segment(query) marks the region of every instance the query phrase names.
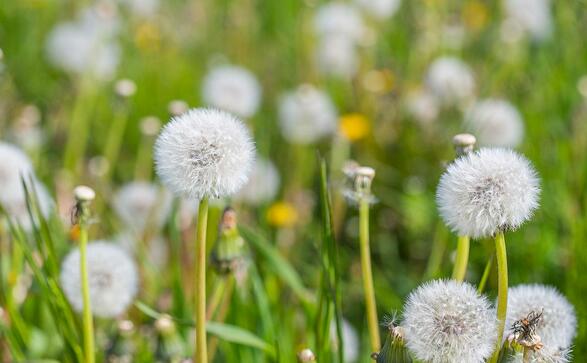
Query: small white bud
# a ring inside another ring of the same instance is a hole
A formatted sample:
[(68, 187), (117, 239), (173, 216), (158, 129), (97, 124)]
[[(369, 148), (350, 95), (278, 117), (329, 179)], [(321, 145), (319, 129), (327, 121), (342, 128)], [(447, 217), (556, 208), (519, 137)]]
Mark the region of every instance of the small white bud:
[(77, 186), (74, 190), (74, 195), (76, 199), (77, 200), (81, 202), (91, 201), (94, 200), (96, 195), (94, 190), (91, 188), (86, 186), (80, 185), (81, 186)]

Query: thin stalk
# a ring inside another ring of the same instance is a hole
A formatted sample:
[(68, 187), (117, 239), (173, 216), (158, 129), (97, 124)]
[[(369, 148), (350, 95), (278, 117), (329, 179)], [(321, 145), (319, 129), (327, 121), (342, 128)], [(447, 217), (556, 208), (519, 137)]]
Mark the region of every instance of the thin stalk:
[(464, 279), (466, 273), (469, 255), (470, 239), (468, 236), (458, 236), (457, 249), (455, 260), (455, 263), (453, 269), (452, 278), (457, 281), (462, 282)]
[(151, 169), (152, 166), (151, 153), (153, 145), (152, 136), (142, 136), (137, 154), (135, 166), (135, 170), (134, 174), (136, 180), (150, 180), (152, 172)]
[[(224, 322), (228, 313), (234, 290), (235, 284), (235, 279), (233, 276), (229, 276), (225, 281), (225, 290), (222, 298), (222, 302), (212, 313), (212, 315), (216, 315), (215, 321), (220, 322)], [(217, 351), (219, 341), (217, 337), (212, 337), (210, 341), (210, 345), (209, 349), (210, 353), (210, 361), (213, 361), (215, 355)]]
[(90, 125), (90, 113), (93, 106), (95, 94), (89, 79), (84, 78), (80, 82), (80, 91), (73, 108), (68, 130), (67, 135), (67, 141), (64, 154), (64, 167), (75, 174), (79, 172), (79, 160), (84, 158)]
[(125, 108), (116, 112), (115, 117), (110, 127), (103, 153), (108, 163), (108, 170), (105, 179), (107, 183), (114, 173), (118, 159), (128, 119), (128, 112)]
[(86, 223), (80, 223), (79, 246), (80, 244), (80, 262), (81, 282), (83, 305), (83, 332), (85, 363), (95, 363), (94, 333), (92, 313), (90, 300), (89, 285), (87, 261), (87, 249), (88, 235)]
[(371, 263), (369, 241), (369, 200), (361, 199), (359, 208), (360, 226), (360, 242), (361, 262), (366, 308), (369, 333), (370, 338), (371, 350), (377, 353), (380, 349), (380, 339), (375, 296), (373, 283)]
[(507, 308), (508, 280), (507, 257), (505, 239), (503, 232), (498, 232), (495, 237), (496, 254), (498, 274), (498, 290), (497, 307), (498, 331), (496, 345), (496, 349), (490, 361), (492, 363), (496, 363), (498, 359), (502, 341), (505, 323)]
[(196, 323), (194, 362), (207, 363), (206, 315), (206, 238), (208, 211), (208, 198), (205, 197), (200, 201), (198, 213), (197, 228), (195, 246), (196, 255), (195, 266), (195, 289), (194, 293), (195, 301), (194, 319)]
[(433, 278), (439, 276), (442, 265), (443, 259), (447, 245), (447, 241), (446, 230), (442, 224), (437, 223), (435, 230), (433, 242), (427, 264), (425, 275), (426, 279)]
[(493, 265), (494, 258), (495, 258), (493, 254), (492, 254), (486, 265), (481, 279), (479, 283), (477, 291), (481, 294), (484, 290), (490, 273)]

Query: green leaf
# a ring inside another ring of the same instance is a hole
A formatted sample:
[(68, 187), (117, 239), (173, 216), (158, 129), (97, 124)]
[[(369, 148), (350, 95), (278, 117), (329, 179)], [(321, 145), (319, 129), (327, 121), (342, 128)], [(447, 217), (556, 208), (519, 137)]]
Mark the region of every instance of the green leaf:
[(206, 325), (206, 329), (208, 333), (214, 335), (223, 340), (230, 342), (247, 346), (261, 350), (274, 358), (275, 356), (275, 351), (273, 347), (258, 336), (249, 331), (243, 329), (236, 326), (214, 322), (208, 322)]
[(293, 291), (304, 304), (311, 304), (313, 301), (313, 297), (310, 291), (305, 288), (299, 275), (289, 262), (278, 252), (278, 250), (263, 237), (259, 234), (248, 228), (244, 227), (239, 227), (239, 230), (243, 236), (262, 257), (268, 262), (272, 269)]

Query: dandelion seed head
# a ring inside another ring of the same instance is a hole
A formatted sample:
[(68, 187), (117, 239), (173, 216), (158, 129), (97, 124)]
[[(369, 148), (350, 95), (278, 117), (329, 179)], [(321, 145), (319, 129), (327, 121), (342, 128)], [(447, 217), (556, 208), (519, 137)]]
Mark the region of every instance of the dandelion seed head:
[(510, 103), (504, 100), (498, 99), (487, 99), (476, 103), (465, 113), (465, 128), (476, 136), (481, 146), (510, 147), (516, 147), (521, 143), (524, 135), (524, 125), (522, 117), (517, 109)]
[[(138, 276), (136, 267), (134, 262), (124, 250), (114, 244), (103, 241), (97, 241), (87, 244), (87, 260), (90, 301), (93, 314), (100, 317), (115, 317), (123, 313), (132, 302), (138, 290)], [(83, 307), (80, 273), (80, 253), (78, 247), (66, 256), (62, 263), (60, 279), (63, 290), (68, 300), (76, 311), (82, 311)]]
[(364, 37), (366, 30), (365, 25), (360, 14), (354, 6), (340, 2), (330, 2), (320, 7), (314, 19), (314, 26), (316, 34), (322, 37), (333, 35), (341, 36), (351, 41), (358, 42)]
[(177, 195), (195, 199), (201, 199), (205, 196), (217, 198), (232, 195), (239, 191), (247, 181), (254, 161), (255, 147), (248, 130), (242, 122), (227, 112), (213, 109), (200, 109), (191, 110), (180, 116), (174, 117), (162, 130), (155, 143), (155, 150), (154, 157), (157, 174), (168, 189)]
[(246, 185), (235, 195), (235, 199), (243, 201), (251, 205), (256, 206), (272, 201), (276, 197), (280, 184), (280, 176), (276, 167), (270, 160), (257, 156), (251, 172), (250, 178)]
[(248, 118), (254, 115), (257, 111), (260, 105), (262, 92), (260, 84), (254, 75), (248, 70), (242, 67), (236, 66), (226, 65), (213, 68), (204, 79), (202, 89), (203, 99), (205, 103), (212, 107), (227, 111), (244, 118)]
[(509, 149), (491, 148), (483, 148), (476, 152), (466, 154), (455, 160), (441, 177), (436, 194), (437, 205), (441, 216), (446, 224), (457, 234), (479, 238), (491, 236), (501, 230), (513, 230), (529, 219), (538, 206), (539, 198), (539, 180), (535, 171), (528, 160), (519, 154)]
[(443, 104), (447, 106), (458, 106), (465, 103), (474, 96), (475, 86), (475, 80), (472, 72), (468, 65), (458, 58), (448, 57), (440, 57), (431, 64), (426, 75), (426, 85), (430, 92)]
[(504, 10), (506, 17), (506, 21), (510, 21), (518, 26), (532, 38), (538, 41), (548, 38), (552, 32), (552, 17), (550, 0), (504, 0)]
[(138, 233), (144, 232), (146, 228), (154, 226), (159, 229), (165, 222), (170, 212), (171, 208), (172, 196), (167, 190), (155, 184), (141, 181), (134, 181), (126, 184), (119, 189), (114, 196), (112, 202), (114, 210), (125, 226)]
[(21, 190), (21, 177), (27, 178), (34, 173), (32, 163), (28, 156), (19, 148), (8, 143), (0, 142), (0, 199), (12, 197), (16, 192)]
[(316, 142), (321, 138), (332, 134), (336, 130), (338, 117), (336, 109), (332, 101), (328, 95), (322, 91), (308, 84), (300, 85), (295, 91), (288, 92), (281, 97), (279, 105), (279, 117), (281, 132), (284, 138), (290, 142), (300, 144), (310, 144)]
[(318, 42), (317, 53), (317, 61), (320, 71), (324, 74), (342, 78), (349, 78), (356, 74), (358, 63), (357, 49), (355, 43), (344, 36), (336, 35), (330, 35), (323, 38)]
[(410, 294), (404, 308), (404, 320), (402, 324), (404, 331), (407, 347), (413, 352), (418, 359), (433, 363), (456, 362), (483, 362), (492, 354), (495, 344), (497, 325), (497, 320), (488, 300), (477, 293), (474, 287), (467, 283), (461, 283), (451, 280), (436, 280), (422, 285)]
[(570, 347), (576, 334), (577, 324), (577, 320), (574, 308), (563, 295), (554, 288), (550, 286), (535, 284), (527, 284), (513, 287), (508, 290), (508, 308), (506, 320), (506, 331), (504, 336), (507, 336), (513, 332), (512, 326), (515, 321), (522, 319), (533, 311), (542, 313), (542, 317), (536, 327), (535, 333), (539, 336), (545, 347), (549, 347), (553, 349), (566, 348)]
[(429, 125), (435, 120), (436, 120), (440, 111), (437, 99), (429, 91), (423, 90), (414, 91), (409, 94), (406, 101), (406, 110), (417, 122), (423, 126)]

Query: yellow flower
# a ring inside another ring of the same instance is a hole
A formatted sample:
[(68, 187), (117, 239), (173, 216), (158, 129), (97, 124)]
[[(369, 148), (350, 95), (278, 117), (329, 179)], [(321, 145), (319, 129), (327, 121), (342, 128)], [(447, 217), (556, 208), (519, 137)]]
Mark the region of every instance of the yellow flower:
[(485, 27), (488, 19), (488, 10), (485, 4), (479, 1), (471, 1), (466, 4), (463, 9), (462, 13), (462, 17), (465, 24), (469, 29), (476, 31), (480, 30)]
[(267, 219), (270, 224), (277, 227), (289, 227), (293, 226), (296, 222), (298, 218), (298, 214), (294, 207), (290, 203), (282, 201), (278, 201), (271, 205), (268, 210), (266, 216)]
[(159, 29), (154, 25), (150, 23), (146, 22), (139, 25), (136, 30), (134, 35), (134, 39), (137, 46), (140, 50), (145, 51), (149, 51), (154, 52), (159, 50), (160, 46), (160, 38), (161, 38)]
[(369, 121), (364, 115), (356, 113), (343, 115), (340, 119), (339, 124), (339, 132), (347, 139), (352, 142), (365, 138), (369, 134), (370, 130), (370, 126)]

